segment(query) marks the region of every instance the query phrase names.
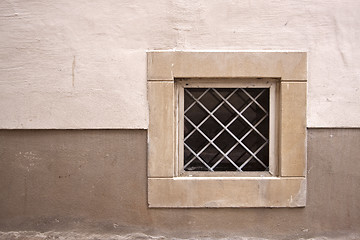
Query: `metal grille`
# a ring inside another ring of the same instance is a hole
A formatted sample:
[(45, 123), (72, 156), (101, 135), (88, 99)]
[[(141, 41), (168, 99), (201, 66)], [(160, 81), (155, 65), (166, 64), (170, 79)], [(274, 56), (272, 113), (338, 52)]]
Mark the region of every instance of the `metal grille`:
[(269, 88), (184, 88), (184, 171), (269, 171)]

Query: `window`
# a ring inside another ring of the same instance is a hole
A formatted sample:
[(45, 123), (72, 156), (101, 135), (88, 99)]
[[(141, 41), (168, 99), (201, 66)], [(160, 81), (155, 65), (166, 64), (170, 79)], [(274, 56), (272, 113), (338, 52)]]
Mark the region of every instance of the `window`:
[(306, 144), (306, 54), (297, 52), (198, 52), (159, 51), (148, 53), (148, 94), (149, 104), (148, 165), (148, 201), (150, 207), (304, 207), (306, 200)]
[(240, 173), (251, 172), (253, 176), (265, 175), (267, 173), (275, 174), (275, 148), (274, 139), (270, 142), (270, 136), (275, 134), (275, 120), (269, 116), (275, 115), (275, 95), (276, 83), (275, 79), (264, 79), (254, 84), (252, 80), (242, 80), (240, 85), (238, 80), (221, 79), (221, 85), (218, 79), (182, 79), (176, 80), (179, 109), (179, 163), (180, 175), (214, 176), (205, 172), (221, 172), (220, 176), (234, 175), (234, 172)]

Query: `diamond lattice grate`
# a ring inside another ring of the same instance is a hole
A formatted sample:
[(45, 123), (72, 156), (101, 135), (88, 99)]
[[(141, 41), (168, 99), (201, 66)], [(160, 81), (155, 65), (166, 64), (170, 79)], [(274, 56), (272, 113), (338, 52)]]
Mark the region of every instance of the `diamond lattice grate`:
[(268, 171), (269, 167), (269, 88), (184, 88), (184, 171)]

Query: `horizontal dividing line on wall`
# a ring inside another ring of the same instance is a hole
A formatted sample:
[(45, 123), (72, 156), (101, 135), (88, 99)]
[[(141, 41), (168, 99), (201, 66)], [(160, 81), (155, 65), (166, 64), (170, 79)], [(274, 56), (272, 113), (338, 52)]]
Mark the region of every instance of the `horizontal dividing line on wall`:
[(25, 130), (29, 131), (38, 130), (81, 130), (79, 131), (84, 130), (84, 131), (87, 130), (125, 130), (123, 131), (130, 130), (143, 130), (147, 131), (149, 129), (147, 128), (0, 128), (0, 131), (8, 131)]
[[(9, 131), (24, 130), (28, 131), (35, 130), (125, 130), (123, 131), (130, 130), (143, 130), (147, 131), (149, 129), (147, 128), (0, 128), (0, 131)], [(345, 126), (338, 127), (317, 127), (312, 126), (308, 127), (305, 128), (309, 129), (360, 129), (360, 126), (356, 126), (344, 127)]]
[(321, 127), (323, 126), (318, 127), (310, 126), (311, 127), (307, 127), (307, 129), (360, 129), (360, 126), (351, 126), (349, 127), (350, 126), (344, 127), (345, 126), (337, 127), (326, 127), (328, 126)]

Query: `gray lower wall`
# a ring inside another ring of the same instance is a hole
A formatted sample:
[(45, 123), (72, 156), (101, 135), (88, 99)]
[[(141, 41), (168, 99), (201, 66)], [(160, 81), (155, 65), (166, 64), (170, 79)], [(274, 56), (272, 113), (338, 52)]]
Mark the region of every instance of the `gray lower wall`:
[(359, 231), (360, 227), (360, 129), (308, 129), (308, 185), (307, 204), (306, 208), (288, 209), (170, 209), (147, 209), (146, 187), (146, 130), (0, 130), (0, 231), (17, 230), (35, 230), (39, 231), (58, 230), (72, 230), (122, 233), (126, 232), (139, 231), (152, 234), (163, 234), (170, 236), (210, 235), (219, 237), (233, 235), (284, 238), (291, 236), (304, 237), (322, 235), (333, 235)]

